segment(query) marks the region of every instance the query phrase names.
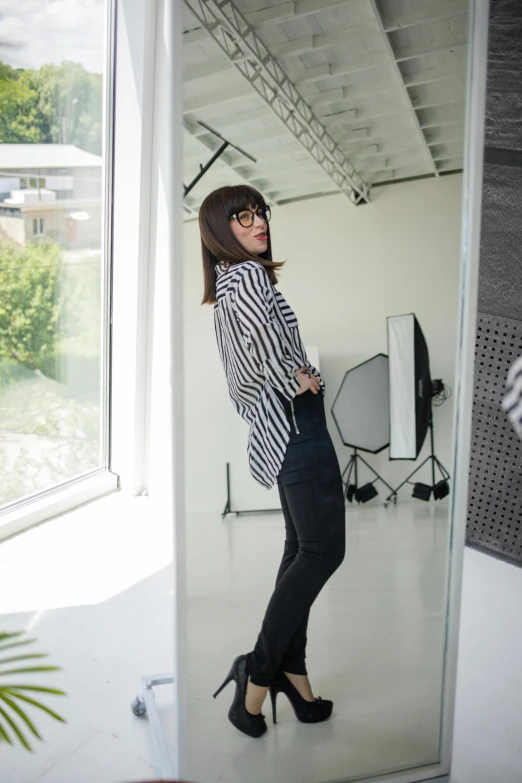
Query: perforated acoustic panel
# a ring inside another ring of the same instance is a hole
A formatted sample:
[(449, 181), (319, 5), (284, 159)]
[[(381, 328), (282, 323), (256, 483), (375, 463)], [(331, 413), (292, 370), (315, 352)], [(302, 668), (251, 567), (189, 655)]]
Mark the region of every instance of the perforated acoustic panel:
[(475, 365), (475, 389), (474, 394), (467, 532), (467, 544), (522, 567), (522, 445), (501, 407), (508, 371), (515, 358), (522, 353), (522, 321), (478, 313)]

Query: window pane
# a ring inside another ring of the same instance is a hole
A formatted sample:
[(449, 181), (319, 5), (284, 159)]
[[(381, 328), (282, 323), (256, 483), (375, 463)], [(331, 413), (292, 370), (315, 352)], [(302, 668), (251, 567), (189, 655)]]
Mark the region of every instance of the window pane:
[(0, 264), (0, 508), (106, 466), (105, 422), (104, 357), (105, 258), (103, 228), (105, 162), (103, 158), (104, 114), (104, 23), (107, 9), (104, 0), (73, 3), (66, 8), (60, 3), (42, 2), (35, 17), (34, 4), (28, 0), (8, 4), (2, 12), (3, 29), (23, 31), (16, 46), (0, 46)]

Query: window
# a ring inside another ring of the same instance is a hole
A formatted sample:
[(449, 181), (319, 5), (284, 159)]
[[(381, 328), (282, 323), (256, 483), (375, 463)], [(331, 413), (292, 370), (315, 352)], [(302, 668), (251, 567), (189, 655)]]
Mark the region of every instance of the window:
[(34, 218), (32, 222), (33, 229), (33, 236), (42, 236), (45, 232), (45, 223), (43, 218)]
[[(108, 471), (108, 377), (109, 247), (110, 216), (110, 138), (106, 118), (111, 116), (112, 74), (111, 58), (113, 29), (111, 0), (96, 0), (78, 14), (73, 3), (65, 29), (55, 23), (53, 3), (41, 4), (37, 35), (29, 35), (23, 46), (1, 50), (0, 103), (8, 105), (10, 122), (0, 129), (0, 172), (10, 180), (10, 193), (2, 205), (5, 218), (0, 239), (0, 429), (6, 435), (0, 457), (0, 526), (5, 515), (18, 505)], [(2, 13), (2, 23), (11, 29), (24, 29), (30, 23), (29, 3), (11, 3)], [(71, 227), (71, 214), (88, 214), (89, 218)]]

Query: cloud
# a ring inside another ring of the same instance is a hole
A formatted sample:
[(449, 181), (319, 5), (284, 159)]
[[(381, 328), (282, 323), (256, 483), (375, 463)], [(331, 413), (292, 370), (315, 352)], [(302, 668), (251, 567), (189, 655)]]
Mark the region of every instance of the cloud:
[(2, 0), (0, 16), (0, 42), (11, 45), (0, 46), (0, 58), (16, 67), (37, 68), (46, 63), (60, 63), (65, 60), (82, 63), (87, 70), (101, 73), (103, 66), (103, 36), (105, 12), (105, 0)]

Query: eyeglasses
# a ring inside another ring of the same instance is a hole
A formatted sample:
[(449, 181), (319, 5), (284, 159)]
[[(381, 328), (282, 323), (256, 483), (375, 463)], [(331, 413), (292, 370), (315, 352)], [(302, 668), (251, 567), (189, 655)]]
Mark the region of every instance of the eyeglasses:
[(269, 206), (265, 205), (255, 211), (248, 209), (243, 210), (231, 216), (231, 219), (236, 219), (242, 227), (252, 227), (256, 215), (262, 220), (268, 223), (271, 218), (271, 211)]

